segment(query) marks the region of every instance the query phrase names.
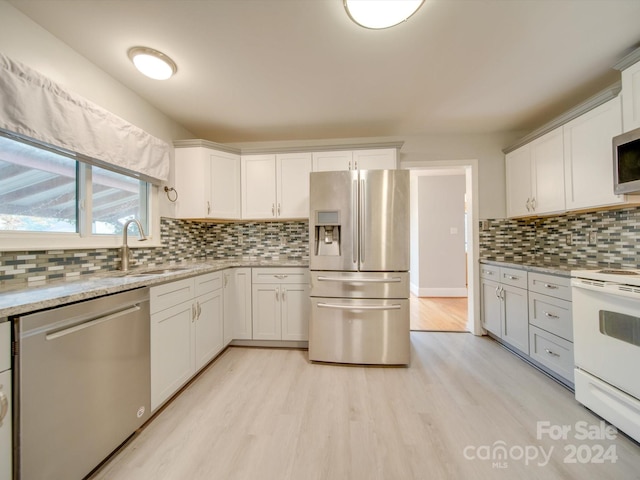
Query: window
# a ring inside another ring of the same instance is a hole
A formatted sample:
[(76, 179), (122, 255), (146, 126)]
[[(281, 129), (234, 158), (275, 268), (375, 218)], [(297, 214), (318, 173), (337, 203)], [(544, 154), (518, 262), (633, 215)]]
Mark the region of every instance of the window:
[[(59, 238), (64, 233), (68, 247), (87, 246), (109, 243), (108, 236), (121, 238), (124, 223), (131, 218), (138, 218), (149, 235), (152, 185), (137, 178), (86, 163), (71, 154), (0, 134), (0, 235), (3, 235), (0, 250), (7, 247), (7, 236), (15, 241), (20, 233), (31, 237), (46, 237)], [(21, 241), (13, 249), (30, 248)], [(58, 242), (54, 247), (64, 246)], [(76, 236), (79, 240), (69, 239)]]

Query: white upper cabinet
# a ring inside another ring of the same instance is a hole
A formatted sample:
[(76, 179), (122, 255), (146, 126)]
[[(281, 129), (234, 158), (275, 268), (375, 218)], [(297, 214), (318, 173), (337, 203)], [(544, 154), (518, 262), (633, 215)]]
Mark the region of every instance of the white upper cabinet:
[(378, 149), (370, 149), (347, 151), (337, 151), (313, 152), (313, 171), (367, 170), (382, 169), (397, 169), (397, 150), (394, 148), (380, 148)]
[(531, 176), (530, 149), (530, 145), (527, 144), (505, 155), (506, 183), (507, 213), (508, 217), (515, 217), (531, 215), (530, 209), (530, 205), (532, 193), (531, 186), (532, 181)]
[(561, 212), (565, 209), (564, 174), (563, 133), (562, 128), (558, 128), (531, 142), (531, 154), (532, 174), (533, 178), (531, 208), (537, 214)]
[(248, 155), (242, 156), (242, 218), (250, 219), (306, 218), (309, 214), (309, 174), (312, 168), (312, 156), (309, 152), (290, 154)]
[(547, 214), (564, 211), (565, 205), (564, 191), (563, 140), (562, 128), (558, 128), (507, 154), (505, 158), (507, 185), (507, 216), (512, 217), (517, 217)]
[(197, 147), (181, 147), (175, 149), (175, 186), (178, 196), (176, 202), (176, 218), (182, 218), (241, 219), (240, 200), (240, 155), (219, 151), (204, 147)]
[(353, 161), (353, 151), (327, 151), (325, 152), (315, 152), (312, 154), (313, 162), (313, 172), (326, 171), (338, 171), (351, 170)]
[(640, 61), (622, 71), (622, 102), (623, 122), (624, 132), (626, 132), (640, 127)]
[(310, 179), (309, 175), (312, 170), (312, 155), (309, 153), (276, 154), (277, 196), (277, 216), (283, 218), (307, 218), (309, 215), (309, 183)]
[(357, 150), (353, 151), (353, 169), (366, 170), (389, 169), (397, 169), (396, 149), (392, 148), (387, 149)]
[(621, 98), (616, 97), (573, 120), (564, 125), (564, 151), (566, 206), (568, 210), (582, 209), (624, 203), (626, 199), (621, 195), (615, 195), (613, 190), (612, 137), (622, 132)]

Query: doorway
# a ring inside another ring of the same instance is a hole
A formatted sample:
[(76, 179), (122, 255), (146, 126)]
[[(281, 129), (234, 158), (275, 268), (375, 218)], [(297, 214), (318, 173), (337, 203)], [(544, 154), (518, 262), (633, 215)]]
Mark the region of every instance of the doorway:
[(481, 329), (476, 325), (477, 313), (476, 273), (477, 237), (477, 189), (472, 188), (477, 184), (477, 160), (442, 162), (408, 166), (411, 171), (411, 295), (410, 302), (412, 330), (433, 331), (460, 331), (481, 334)]

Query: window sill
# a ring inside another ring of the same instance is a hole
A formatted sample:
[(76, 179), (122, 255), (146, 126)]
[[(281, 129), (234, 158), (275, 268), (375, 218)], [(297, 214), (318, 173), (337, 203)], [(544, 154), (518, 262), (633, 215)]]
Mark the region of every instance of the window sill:
[[(51, 234), (43, 235), (20, 232), (4, 232), (0, 234), (0, 252), (17, 251), (41, 251), (64, 250), (84, 250), (107, 249), (122, 248), (122, 236), (94, 237), (87, 237), (83, 238), (76, 234)], [(128, 234), (128, 246), (133, 249), (161, 247), (162, 245), (159, 235), (152, 237), (148, 236), (146, 241), (139, 242), (136, 235)]]

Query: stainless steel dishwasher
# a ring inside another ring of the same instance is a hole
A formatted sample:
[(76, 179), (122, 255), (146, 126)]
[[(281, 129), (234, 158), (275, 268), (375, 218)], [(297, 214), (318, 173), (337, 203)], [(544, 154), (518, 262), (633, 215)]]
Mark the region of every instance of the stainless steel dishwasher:
[(83, 478), (143, 424), (150, 416), (150, 325), (148, 288), (143, 288), (86, 301), (17, 318), (14, 322), (14, 337), (18, 342), (14, 364), (16, 368), (14, 387), (16, 392), (14, 442), (15, 477), (24, 480), (66, 479), (71, 480)]

